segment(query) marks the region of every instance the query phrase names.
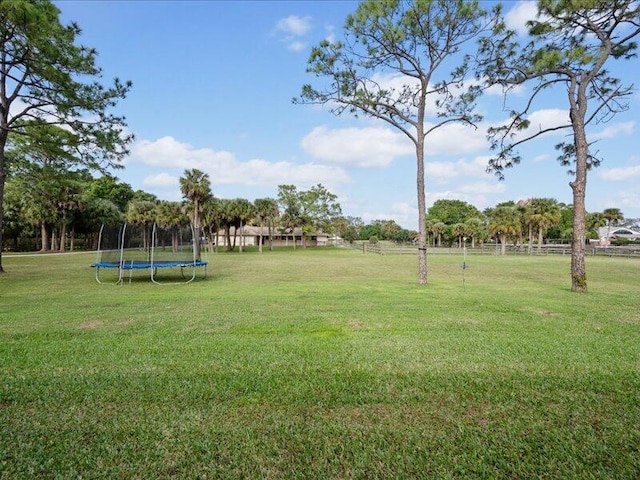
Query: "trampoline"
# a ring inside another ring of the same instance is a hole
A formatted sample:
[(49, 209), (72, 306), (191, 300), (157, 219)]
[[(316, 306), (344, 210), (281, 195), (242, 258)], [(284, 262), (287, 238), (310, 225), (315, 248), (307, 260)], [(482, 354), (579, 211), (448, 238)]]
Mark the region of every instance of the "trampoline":
[[(171, 230), (162, 230), (154, 223), (151, 229), (138, 226), (130, 226), (125, 223), (116, 231), (102, 226), (98, 237), (97, 260), (91, 265), (95, 270), (96, 281), (101, 284), (110, 283), (101, 276), (101, 270), (114, 270), (117, 275), (108, 277), (114, 284), (123, 284), (126, 279), (131, 283), (134, 272), (148, 270), (151, 281), (157, 285), (172, 284), (188, 284), (196, 279), (198, 270), (203, 272), (198, 278), (206, 278), (208, 262), (201, 259), (196, 259), (196, 252), (192, 227), (177, 227)], [(180, 269), (181, 281), (169, 281), (159, 278), (157, 270)]]

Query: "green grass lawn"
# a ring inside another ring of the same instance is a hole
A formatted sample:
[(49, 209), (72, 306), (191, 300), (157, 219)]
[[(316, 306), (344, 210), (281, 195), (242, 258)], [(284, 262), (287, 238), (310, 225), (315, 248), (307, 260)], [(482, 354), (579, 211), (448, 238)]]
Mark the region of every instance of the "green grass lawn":
[(368, 478), (640, 478), (640, 260), (588, 258), (589, 294), (570, 293), (569, 257), (470, 257), (463, 284), (462, 255), (429, 256), (429, 287), (418, 287), (415, 255), (380, 256), (349, 250), (300, 250), (210, 255), (209, 278), (186, 285), (157, 286), (139, 271), (127, 285), (97, 285), (91, 268), (92, 254), (5, 257), (7, 274), (0, 276), (0, 478)]

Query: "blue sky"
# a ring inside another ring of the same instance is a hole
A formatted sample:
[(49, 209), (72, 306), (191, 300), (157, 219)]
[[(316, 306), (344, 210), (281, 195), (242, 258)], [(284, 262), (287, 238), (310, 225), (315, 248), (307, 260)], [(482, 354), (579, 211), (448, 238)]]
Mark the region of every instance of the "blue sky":
[[(311, 47), (326, 38), (339, 39), (346, 16), (354, 11), (358, 2), (325, 0), (319, 1), (83, 1), (65, 0), (56, 2), (64, 22), (76, 21), (83, 30), (79, 42), (97, 49), (105, 80), (116, 77), (133, 82), (133, 89), (115, 112), (125, 115), (136, 140), (122, 170), (114, 173), (123, 181), (168, 200), (180, 200), (178, 179), (187, 168), (198, 168), (210, 174), (213, 194), (221, 198), (245, 198), (276, 197), (279, 184), (294, 184), (303, 190), (320, 182), (337, 195), (344, 214), (361, 217), (366, 223), (376, 219), (393, 219), (405, 228), (418, 229), (414, 155), (411, 142), (379, 120), (334, 116), (322, 107), (291, 104), (303, 85), (315, 81), (305, 70)], [(570, 178), (556, 161), (553, 147), (562, 137), (547, 136), (521, 149), (523, 162), (507, 172), (505, 182), (484, 171), (490, 152), (483, 133), (486, 126), (505, 119), (502, 96), (488, 94), (478, 105), (485, 118), (479, 130), (454, 125), (427, 139), (427, 207), (440, 198), (465, 200), (483, 210), (502, 201), (536, 197), (552, 197), (571, 204)], [(596, 212), (611, 207), (619, 207), (628, 218), (640, 218), (640, 153), (638, 135), (640, 112), (640, 93), (635, 92), (628, 111), (590, 130), (591, 139), (599, 139), (597, 149), (604, 162), (588, 175), (587, 210)], [(566, 117), (567, 99), (560, 92), (547, 98), (532, 119), (542, 124)], [(534, 10), (531, 2), (505, 2), (511, 26), (521, 27)], [(610, 66), (627, 84), (639, 79), (640, 59)]]

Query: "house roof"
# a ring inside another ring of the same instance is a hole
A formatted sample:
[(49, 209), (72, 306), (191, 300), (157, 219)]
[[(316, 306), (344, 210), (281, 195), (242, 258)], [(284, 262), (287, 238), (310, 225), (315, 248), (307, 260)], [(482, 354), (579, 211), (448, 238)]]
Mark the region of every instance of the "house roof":
[(640, 238), (640, 231), (636, 231), (626, 227), (610, 227), (600, 227), (598, 230), (598, 237), (600, 238), (615, 237), (622, 236), (626, 238)]
[[(251, 236), (259, 236), (262, 232), (262, 236), (266, 236), (270, 233), (268, 227), (264, 226), (263, 227), (250, 225), (246, 225), (238, 229), (238, 235)], [(274, 227), (272, 230), (272, 236), (280, 236), (285, 235), (290, 236), (294, 235), (298, 236), (302, 236), (302, 229), (298, 227), (294, 228), (292, 232), (288, 231), (283, 233), (280, 228)], [(319, 231), (307, 235), (307, 236), (324, 237), (329, 237), (329, 235), (323, 232)], [(235, 227), (230, 227), (230, 235), (235, 235), (236, 231)], [(219, 234), (223, 234), (225, 230), (220, 230)]]

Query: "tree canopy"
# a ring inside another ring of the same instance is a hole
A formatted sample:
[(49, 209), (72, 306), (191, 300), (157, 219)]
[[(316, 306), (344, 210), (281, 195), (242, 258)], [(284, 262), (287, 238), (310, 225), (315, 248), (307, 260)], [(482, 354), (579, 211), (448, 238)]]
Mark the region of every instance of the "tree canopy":
[(132, 139), (132, 135), (125, 131), (124, 118), (108, 113), (132, 86), (130, 82), (122, 83), (116, 78), (111, 87), (105, 87), (99, 81), (102, 72), (96, 64), (96, 50), (75, 43), (81, 31), (78, 24), (62, 25), (57, 7), (47, 0), (16, 0), (0, 2), (0, 121), (0, 272), (3, 271), (1, 254), (3, 245), (4, 215), (4, 189), (11, 155), (7, 155), (10, 148), (9, 140), (15, 135), (36, 136), (41, 128), (51, 125), (65, 126), (69, 133), (68, 151), (73, 151), (73, 161), (94, 169), (119, 166), (119, 161), (127, 152), (127, 145)]

